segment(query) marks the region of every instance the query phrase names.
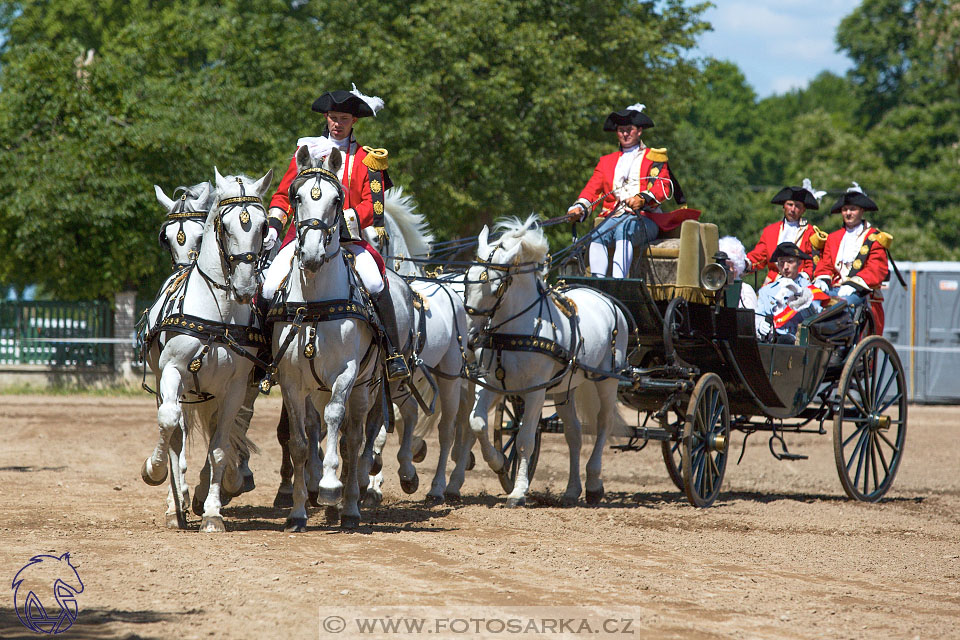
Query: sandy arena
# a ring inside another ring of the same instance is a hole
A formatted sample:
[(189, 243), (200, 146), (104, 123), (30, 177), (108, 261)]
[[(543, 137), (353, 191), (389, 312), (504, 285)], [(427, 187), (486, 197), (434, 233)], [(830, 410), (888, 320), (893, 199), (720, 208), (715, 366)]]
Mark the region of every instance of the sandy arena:
[[(499, 482), (481, 461), (466, 479), (463, 505), (427, 508), (421, 503), (431, 480), (436, 444), (419, 466), (420, 490), (410, 497), (401, 492), (396, 476), (396, 443), (392, 437), (385, 455), (384, 504), (365, 513), (362, 528), (349, 534), (325, 525), (322, 511), (312, 510), (307, 534), (283, 534), (284, 512), (271, 506), (278, 481), (279, 448), (273, 431), (280, 408), (279, 393), (259, 402), (250, 435), (263, 451), (251, 461), (258, 487), (224, 508), (227, 534), (199, 534), (199, 518), (190, 514), (190, 532), (163, 528), (166, 487), (147, 487), (139, 477), (140, 465), (157, 440), (156, 411), (152, 398), (0, 396), (0, 577), (7, 585), (33, 555), (70, 553), (85, 588), (78, 598), (80, 616), (64, 638), (211, 638), (446, 637), (438, 634), (359, 634), (350, 616), (382, 607), (430, 605), (452, 616), (463, 614), (542, 616), (546, 606), (576, 619), (600, 612), (619, 621), (614, 633), (542, 634), (546, 637), (719, 638), (960, 638), (960, 448), (956, 443), (960, 407), (910, 406), (905, 456), (892, 489), (880, 504), (859, 504), (846, 499), (836, 473), (830, 434), (787, 436), (791, 451), (809, 455), (806, 461), (777, 462), (767, 450), (767, 435), (756, 434), (749, 439), (742, 464), (735, 466), (743, 435), (736, 434), (722, 494), (713, 508), (695, 510), (668, 480), (657, 442), (638, 452), (607, 451), (604, 458), (605, 500), (599, 507), (560, 508), (558, 497), (566, 483), (566, 448), (562, 436), (546, 434), (530, 502), (524, 510), (504, 510)], [(37, 638), (18, 621), (11, 589), (0, 601), (0, 638)], [(320, 626), (329, 611), (342, 611), (348, 627), (337, 636)], [(199, 439), (191, 451), (190, 483), (194, 485), (199, 467)], [(487, 628), (490, 637), (519, 637)], [(449, 637), (478, 637), (473, 629)]]

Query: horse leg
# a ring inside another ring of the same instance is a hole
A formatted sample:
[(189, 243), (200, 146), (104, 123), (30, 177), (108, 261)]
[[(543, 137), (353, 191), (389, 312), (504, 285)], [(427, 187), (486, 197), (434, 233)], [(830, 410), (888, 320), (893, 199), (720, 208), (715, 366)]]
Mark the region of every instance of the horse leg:
[(456, 437), (453, 448), (453, 454), (455, 458), (455, 466), (444, 494), (447, 502), (457, 502), (461, 499), (460, 492), (464, 481), (465, 471), (472, 468), (473, 457), (472, 448), (477, 439), (469, 425), (469, 418), (472, 408), (472, 401), (475, 396), (473, 383), (461, 381), (459, 407), (454, 422)]
[(402, 490), (409, 495), (416, 492), (419, 486), (419, 478), (413, 462), (412, 445), (414, 430), (418, 420), (419, 410), (417, 403), (412, 397), (408, 397), (400, 407), (400, 412), (402, 424), (402, 429), (398, 423), (401, 437), (401, 444), (397, 456), (399, 465), (398, 474)]
[(376, 442), (381, 431), (383, 431), (382, 402), (376, 402), (368, 414), (365, 423), (364, 444), (359, 460), (358, 475), (360, 486), (360, 498), (366, 507), (366, 494), (373, 480), (372, 470), (376, 464), (382, 465), (382, 460), (377, 464), (376, 459), (382, 449), (382, 443), (378, 452)]
[[(259, 390), (257, 386), (253, 386), (247, 385), (243, 404), (239, 410), (237, 416), (237, 429), (240, 434), (245, 437), (250, 425), (253, 414), (255, 402), (259, 394)], [(242, 481), (242, 485), (239, 492), (241, 494), (255, 490), (255, 482), (253, 473), (249, 466), (249, 452), (245, 451), (240, 454), (239, 469)]]
[(319, 486), (318, 504), (332, 506), (337, 505), (340, 501), (343, 489), (343, 484), (338, 477), (338, 473), (340, 465), (339, 453), (341, 430), (344, 425), (346, 414), (346, 402), (356, 380), (357, 370), (356, 362), (352, 361), (347, 363), (344, 371), (337, 377), (332, 386), (329, 399), (323, 411), (323, 420), (327, 430), (327, 435), (323, 460), (323, 471)]
[(460, 399), (460, 379), (455, 380), (441, 379), (438, 384), (440, 395), (440, 418), (437, 424), (439, 444), (440, 448), (436, 472), (426, 499), (427, 504), (443, 504), (446, 487), (446, 470), (448, 461), (454, 441), (455, 421)]
[(383, 478), (382, 463), (382, 451), (387, 439), (387, 432), (384, 426), (380, 423), (378, 433), (374, 439), (372, 448), (374, 456), (373, 465), (370, 471), (369, 482), (366, 492), (362, 500), (364, 506), (370, 508), (376, 507), (381, 503), (383, 498), (382, 491)]
[(475, 403), (469, 419), (471, 429), (473, 434), (480, 443), (483, 458), (494, 472), (499, 473), (503, 470), (505, 463), (505, 457), (491, 442), (487, 433), (488, 423), (488, 416), (491, 403), (495, 400), (499, 400), (500, 396), (482, 388), (477, 394)]
[(542, 389), (524, 396), (524, 410), (515, 445), (519, 459), (518, 470), (513, 491), (508, 495), (506, 504), (507, 508), (524, 506), (526, 496), (529, 486), (528, 467), (535, 443), (536, 434), (545, 397), (545, 393)]
[(340, 522), (341, 528), (352, 529), (359, 526), (361, 519), (359, 508), (359, 481), (358, 466), (361, 443), (364, 433), (366, 421), (366, 413), (365, 409), (355, 414), (351, 406), (351, 415), (347, 416), (345, 433), (343, 434), (342, 449), (343, 468), (342, 470), (344, 489)]
[(170, 440), (169, 451), (170, 458), (169, 465), (173, 470), (170, 480), (167, 500), (168, 506), (165, 516), (165, 527), (173, 529), (182, 529), (186, 527), (185, 513), (190, 506), (189, 497), (189, 490), (186, 483), (185, 427), (181, 419), (181, 425), (172, 435)]
[(612, 424), (617, 403), (616, 396), (618, 383), (614, 378), (596, 382), (598, 394), (600, 398), (600, 408), (597, 419), (597, 436), (595, 444), (586, 466), (586, 500), (589, 505), (598, 504), (604, 496), (604, 489), (601, 476), (602, 466), (602, 456), (610, 426)]
[(291, 490), (291, 508), (284, 525), (284, 532), (305, 532), (307, 520), (306, 503), (308, 495), (305, 474), (305, 466), (308, 455), (309, 443), (304, 419), (307, 401), (301, 397), (293, 397), (295, 393), (287, 392), (284, 396), (284, 405), (287, 410), (288, 426), (288, 447), (293, 475)]
[(320, 506), (317, 501), (319, 492), (319, 484), (322, 473), (322, 465), (319, 454), (320, 441), (322, 440), (324, 431), (321, 417), (312, 401), (307, 400), (305, 408), (304, 419), (304, 428), (307, 438), (307, 456), (305, 465), (305, 479), (309, 501), (312, 506)]
[(273, 507), (286, 508), (292, 507), (293, 502), (292, 496), (293, 490), (292, 478), (293, 474), (293, 468), (288, 445), (290, 436), (289, 419), (286, 404), (284, 402), (276, 430), (278, 441), (281, 447), (281, 465), (280, 470), (281, 482), (273, 503)]
[(580, 453), (582, 444), (582, 428), (576, 413), (573, 394), (572, 391), (566, 401), (556, 405), (556, 411), (562, 422), (564, 429), (564, 434), (569, 452), (569, 473), (567, 486), (561, 500), (562, 506), (576, 506), (582, 491), (582, 487), (579, 474)]
[(167, 465), (169, 450), (169, 444), (171, 436), (180, 425), (183, 415), (179, 400), (183, 390), (180, 372), (175, 366), (169, 365), (164, 368), (158, 385), (161, 398), (161, 404), (158, 410), (159, 439), (151, 456), (145, 459), (141, 469), (141, 476), (145, 483), (152, 486), (157, 486), (164, 482), (167, 476)]

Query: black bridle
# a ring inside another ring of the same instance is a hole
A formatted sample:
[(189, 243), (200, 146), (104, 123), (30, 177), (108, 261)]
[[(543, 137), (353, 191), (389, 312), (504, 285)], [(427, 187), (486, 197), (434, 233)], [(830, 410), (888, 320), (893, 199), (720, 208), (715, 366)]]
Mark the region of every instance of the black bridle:
[(171, 258), (174, 269), (182, 268), (187, 266), (197, 259), (196, 251), (191, 251), (188, 255), (188, 262), (176, 262), (173, 256), (172, 249), (166, 234), (168, 227), (174, 224), (179, 224), (176, 239), (179, 245), (183, 247), (186, 243), (186, 234), (184, 230), (184, 223), (190, 221), (196, 222), (203, 225), (209, 212), (187, 209), (186, 201), (188, 193), (184, 192), (176, 202), (167, 216), (167, 220), (161, 226), (158, 239), (161, 245), (171, 251)]
[[(479, 276), (477, 281), (472, 281), (465, 278), (464, 283), (465, 288), (464, 295), (465, 300), (464, 306), (468, 315), (491, 319), (502, 303), (506, 290), (512, 282), (513, 276), (538, 271), (543, 266), (539, 263), (533, 262), (496, 263), (492, 262), (493, 256), (500, 247), (499, 246), (492, 249), (486, 259), (478, 258), (474, 264), (485, 267)], [(481, 284), (495, 281), (490, 279), (489, 270), (501, 272), (506, 274), (496, 279), (499, 283), (495, 292), (496, 302), (488, 309), (479, 309), (466, 304), (466, 299), (469, 297), (466, 288), (469, 284)]]
[[(324, 247), (324, 258), (321, 265), (332, 260), (340, 251), (327, 255), (325, 248), (331, 240), (334, 233), (339, 233), (340, 223), (343, 212), (344, 193), (339, 178), (332, 172), (322, 167), (312, 167), (301, 170), (291, 185), (290, 192), (290, 199), (294, 204), (294, 220), (297, 236), (297, 246), (295, 250), (295, 254), (302, 267), (301, 254), (301, 248), (304, 244), (304, 236), (308, 231), (315, 230), (322, 232), (322, 247)], [(334, 204), (337, 214), (329, 224), (318, 218), (300, 219), (300, 200), (299, 191), (309, 178), (314, 178), (316, 183), (311, 190), (311, 198), (315, 201), (319, 200), (322, 194), (319, 182), (324, 181), (334, 186), (338, 192)]]
[(246, 195), (242, 180), (238, 175), (236, 179), (241, 188), (241, 195), (220, 200), (218, 204), (217, 214), (214, 220), (214, 228), (221, 261), (226, 267), (226, 285), (221, 285), (198, 269), (203, 277), (212, 285), (221, 290), (228, 291), (232, 288), (232, 277), (236, 267), (242, 264), (255, 264), (260, 256), (260, 252), (246, 252), (234, 254), (228, 253), (223, 242), (224, 217), (235, 208), (242, 207), (238, 218), (244, 230), (249, 229), (251, 218), (248, 208), (258, 209), (263, 215), (263, 220), (261, 224), (261, 238), (265, 236), (267, 225), (267, 216), (259, 196)]

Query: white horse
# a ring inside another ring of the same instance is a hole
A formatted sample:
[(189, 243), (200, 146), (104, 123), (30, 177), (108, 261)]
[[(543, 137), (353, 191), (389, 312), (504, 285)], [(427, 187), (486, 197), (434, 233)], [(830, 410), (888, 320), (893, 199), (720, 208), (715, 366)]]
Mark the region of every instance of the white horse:
[[(289, 448), (293, 466), (293, 505), (284, 526), (285, 531), (300, 532), (306, 530), (307, 460), (311, 455), (305, 417), (310, 406), (321, 409), (326, 435), (322, 472), (316, 487), (317, 503), (331, 507), (341, 504), (340, 525), (348, 529), (359, 525), (359, 455), (368, 415), (373, 404), (381, 402), (382, 350), (360, 294), (363, 286), (350, 267), (339, 243), (339, 227), (342, 213), (343, 189), (336, 175), (344, 159), (338, 150), (332, 150), (320, 167), (304, 146), (297, 151), (298, 177), (290, 184), (298, 245), (277, 306), (271, 312), (274, 351), (278, 358), (278, 373), (290, 426)], [(412, 293), (399, 276), (389, 270), (387, 290), (395, 306), (400, 335), (409, 334)], [(362, 471), (365, 478), (371, 462), (367, 460)], [(336, 477), (342, 461), (342, 479)]]
[(471, 428), (480, 441), (483, 457), (497, 473), (506, 473), (504, 455), (488, 440), (487, 423), (489, 410), (501, 395), (521, 395), (524, 409), (516, 441), (520, 460), (514, 488), (507, 498), (507, 507), (524, 506), (529, 484), (527, 471), (545, 398), (553, 400), (563, 424), (570, 457), (569, 479), (562, 500), (565, 505), (576, 504), (582, 491), (579, 470), (579, 458), (582, 441), (581, 427), (576, 411), (573, 390), (584, 383), (595, 384), (600, 403), (597, 419), (597, 438), (587, 464), (586, 497), (590, 505), (602, 499), (601, 459), (607, 433), (617, 406), (617, 378), (603, 375), (618, 373), (625, 364), (629, 327), (623, 312), (604, 294), (586, 287), (572, 287), (560, 293), (547, 287), (543, 280), (548, 244), (533, 215), (523, 223), (513, 218), (497, 226), (505, 232), (494, 244), (488, 244), (489, 230), (485, 225), (479, 237), (478, 264), (469, 268), (466, 283), (467, 310), (473, 323), (481, 324), (478, 361), (483, 385), (470, 417)]
[[(160, 245), (170, 253), (174, 272), (165, 282), (161, 288), (161, 295), (183, 271), (195, 262), (198, 256), (203, 232), (204, 223), (208, 214), (212, 191), (210, 183), (205, 181), (190, 187), (179, 187), (173, 192), (183, 191), (175, 200), (167, 196), (160, 186), (154, 184), (157, 200), (167, 211), (166, 220), (161, 226), (158, 238)], [(178, 428), (171, 437), (170, 444), (171, 468), (178, 473), (178, 486), (182, 489), (181, 500), (183, 504), (189, 503), (189, 493), (186, 481), (186, 442), (185, 433)], [(170, 527), (179, 527), (173, 491), (172, 481), (167, 500), (166, 524)]]
[(203, 232), (204, 223), (208, 213), (212, 191), (210, 182), (202, 182), (190, 187), (178, 187), (174, 194), (182, 190), (179, 197), (172, 199), (165, 194), (161, 187), (154, 185), (157, 200), (167, 210), (167, 219), (161, 227), (158, 239), (161, 245), (170, 252), (174, 270), (180, 270), (195, 262), (198, 256)]
[[(261, 199), (272, 182), (272, 171), (256, 182), (244, 176), (221, 176), (215, 168), (216, 186), (214, 200), (206, 219), (197, 263), (185, 271), (150, 308), (147, 361), (156, 378), (159, 398), (158, 420), (160, 437), (152, 455), (145, 460), (140, 474), (147, 484), (158, 485), (166, 479), (170, 437), (178, 427), (186, 432), (199, 426), (208, 440), (209, 475), (201, 480), (205, 491), (201, 531), (225, 531), (221, 509), (221, 487), (235, 495), (243, 483), (237, 468), (238, 450), (251, 445), (235, 427), (237, 412), (243, 402), (253, 364), (250, 358), (258, 347), (259, 337), (249, 331), (252, 309), (250, 303), (257, 290), (256, 266), (266, 229), (266, 215)], [(178, 473), (171, 474), (172, 492), (178, 497), (186, 494), (178, 485)], [(187, 504), (180, 504), (182, 514)]]
[[(454, 441), (457, 414), (460, 404), (463, 366), (465, 360), (467, 317), (461, 296), (447, 285), (424, 279), (424, 272), (417, 262), (408, 258), (426, 258), (433, 237), (423, 215), (414, 213), (415, 204), (410, 196), (404, 196), (400, 187), (386, 191), (384, 221), (387, 242), (382, 243), (370, 226), (365, 230), (368, 239), (383, 255), (388, 266), (407, 278), (412, 289), (420, 298), (414, 321), (417, 332), (422, 331), (422, 346), (417, 353), (412, 383), (423, 400), (433, 405), (433, 412), (422, 431), (427, 434), (436, 424), (440, 447), (436, 471), (425, 501), (431, 505), (444, 503), (446, 486), (446, 466)], [(399, 409), (400, 448), (397, 454), (401, 486), (406, 493), (414, 493), (420, 482), (413, 462), (421, 460), (426, 446), (420, 438), (414, 448), (414, 431), (420, 419), (420, 406), (407, 382), (393, 382), (390, 396)], [(365, 502), (375, 504), (382, 500), (382, 472), (370, 477)], [(383, 428), (373, 444), (374, 453), (378, 456), (385, 440), (385, 432)], [(459, 490), (446, 497), (452, 500), (459, 499)], [(423, 452), (419, 455), (413, 452), (418, 449)]]

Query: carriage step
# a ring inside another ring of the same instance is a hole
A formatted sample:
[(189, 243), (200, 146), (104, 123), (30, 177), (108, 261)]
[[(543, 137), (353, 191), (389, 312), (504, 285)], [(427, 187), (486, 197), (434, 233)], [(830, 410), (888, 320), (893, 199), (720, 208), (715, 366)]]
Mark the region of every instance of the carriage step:
[(804, 460), (809, 458), (809, 455), (791, 453), (789, 452), (781, 452), (778, 457), (779, 460), (786, 460), (790, 461), (799, 460)]

